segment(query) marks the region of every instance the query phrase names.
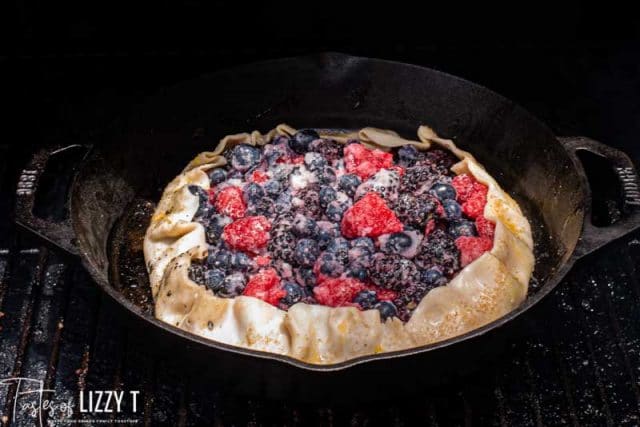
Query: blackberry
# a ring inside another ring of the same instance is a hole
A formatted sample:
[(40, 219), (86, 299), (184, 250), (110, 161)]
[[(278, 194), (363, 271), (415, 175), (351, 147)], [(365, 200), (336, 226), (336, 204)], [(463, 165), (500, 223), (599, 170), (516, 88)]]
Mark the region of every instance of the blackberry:
[(417, 197), (411, 194), (404, 193), (399, 195), (393, 206), (394, 211), (398, 217), (403, 223), (419, 227), (423, 227), (434, 214), (436, 210), (437, 206), (436, 202), (428, 195), (421, 195)]
[(309, 150), (309, 145), (315, 140), (320, 138), (318, 134), (315, 130), (309, 129), (301, 129), (294, 134), (289, 141), (289, 145), (292, 150), (299, 154), (303, 154)]
[(354, 297), (353, 302), (359, 305), (363, 310), (367, 310), (373, 308), (377, 304), (378, 300), (375, 291), (365, 290), (360, 292)]
[(296, 239), (292, 232), (279, 230), (273, 231), (272, 229), (270, 240), (268, 244), (268, 250), (272, 253), (273, 257), (291, 263), (295, 261), (294, 254), (294, 250)]
[(413, 262), (398, 255), (392, 254), (391, 255), (379, 253), (373, 256), (372, 263), (368, 270), (369, 277), (373, 283), (381, 287), (398, 291), (419, 279), (419, 273), (417, 267)]
[(231, 163), (234, 168), (239, 171), (243, 172), (248, 170), (252, 167), (256, 165), (260, 162), (262, 154), (260, 149), (249, 145), (244, 144), (240, 144), (235, 146), (231, 152)]
[(424, 162), (428, 162), (434, 165), (440, 173), (444, 174), (448, 174), (450, 169), (453, 165), (460, 160), (454, 155), (450, 151), (437, 148), (434, 148), (427, 151)]
[(454, 240), (442, 230), (436, 228), (429, 236), (424, 238), (414, 261), (419, 268), (426, 269), (433, 267), (439, 267), (446, 276), (450, 276), (456, 272), (460, 267), (459, 258), (459, 251), (455, 244)]
[(424, 166), (417, 166), (406, 168), (401, 180), (400, 188), (401, 192), (415, 192), (425, 188), (427, 189), (431, 187), (435, 181), (439, 179), (440, 175), (431, 167), (423, 165)]
[(338, 188), (350, 197), (354, 196), (357, 188), (362, 182), (360, 178), (356, 175), (350, 174), (346, 174), (341, 176), (338, 182)]
[(322, 156), (330, 162), (341, 159), (343, 155), (343, 147), (338, 143), (332, 140), (325, 139), (321, 139), (313, 142), (309, 147), (309, 151), (317, 152), (323, 155)]
[(246, 214), (248, 216), (257, 216), (262, 215), (268, 217), (272, 217), (275, 215), (279, 205), (274, 204), (273, 201), (267, 198), (261, 198), (256, 201), (248, 204)]
[(191, 280), (199, 284), (204, 284), (204, 274), (207, 268), (201, 263), (192, 262), (192, 263), (189, 269), (188, 276)]
[(304, 215), (315, 219), (319, 219), (322, 214), (322, 209), (320, 205), (319, 196), (318, 192), (315, 186), (310, 186), (300, 190), (296, 196), (301, 202), (299, 206), (297, 206), (297, 210)]
[(319, 254), (319, 249), (317, 244), (314, 240), (308, 239), (300, 239), (297, 243), (295, 247), (294, 254), (294, 258), (299, 265), (308, 267), (313, 266)]

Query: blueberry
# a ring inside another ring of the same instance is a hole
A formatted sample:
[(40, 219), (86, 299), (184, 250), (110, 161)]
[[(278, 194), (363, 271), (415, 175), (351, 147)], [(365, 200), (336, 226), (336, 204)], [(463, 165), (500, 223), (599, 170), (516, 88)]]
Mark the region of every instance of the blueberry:
[(419, 152), (414, 146), (410, 145), (406, 145), (398, 149), (398, 159), (400, 164), (405, 167), (409, 167), (414, 166), (419, 157)]
[(233, 256), (231, 252), (224, 250), (220, 250), (216, 252), (210, 251), (208, 258), (208, 263), (214, 268), (220, 269), (224, 271), (228, 271), (231, 267)]
[(215, 292), (220, 289), (225, 278), (225, 274), (224, 271), (217, 269), (209, 269), (204, 272), (204, 278), (203, 276), (204, 283), (208, 288)]
[(316, 221), (311, 218), (306, 217), (303, 215), (299, 214), (295, 216), (293, 224), (293, 231), (297, 236), (302, 237), (308, 237), (312, 238), (317, 236), (319, 230)]
[(295, 248), (294, 255), (294, 259), (299, 265), (308, 267), (314, 264), (319, 254), (319, 250), (318, 245), (314, 240), (308, 239), (300, 239), (297, 243)]
[(333, 277), (337, 277), (341, 275), (344, 270), (343, 264), (339, 261), (335, 254), (330, 252), (323, 252), (320, 257), (320, 261), (319, 270), (321, 274)]
[(241, 144), (234, 147), (232, 152), (231, 159), (232, 166), (239, 171), (246, 171), (260, 162), (261, 156), (261, 151), (257, 148), (249, 145)]
[(445, 199), (442, 203), (445, 213), (447, 219), (451, 220), (456, 219), (460, 219), (462, 215), (461, 207), (455, 200), (451, 199)]
[(252, 265), (252, 260), (245, 254), (241, 252), (237, 252), (232, 255), (231, 261), (231, 266), (237, 270), (246, 271), (250, 269)]
[(367, 270), (364, 266), (356, 265), (349, 268), (346, 273), (348, 277), (351, 277), (363, 282), (366, 281), (367, 277), (368, 277)]
[(348, 241), (345, 238), (339, 237), (330, 241), (327, 246), (326, 251), (334, 253), (337, 257), (342, 263), (346, 263), (348, 260), (348, 253), (350, 246)]
[(285, 282), (281, 288), (286, 292), (286, 296), (279, 301), (287, 308), (293, 305), (301, 300), (305, 295), (305, 291), (301, 286), (296, 283), (290, 282)]
[(280, 182), (276, 180), (268, 180), (263, 186), (263, 188), (267, 196), (268, 196), (275, 199), (279, 196), (282, 190), (282, 186)]
[(351, 241), (351, 244), (352, 248), (361, 248), (365, 249), (372, 254), (375, 252), (375, 245), (372, 239), (368, 237), (359, 237)]
[(245, 188), (243, 193), (245, 202), (250, 203), (256, 203), (264, 197), (265, 193), (261, 186), (255, 183), (249, 183)]
[(227, 173), (224, 169), (220, 168), (214, 168), (208, 172), (211, 184), (215, 185), (220, 183), (226, 180), (227, 178)]
[(420, 277), (422, 282), (429, 285), (436, 286), (442, 286), (447, 284), (447, 280), (445, 276), (439, 270), (434, 268), (430, 268), (422, 271)]
[(328, 221), (320, 221), (316, 224), (318, 224), (319, 229), (317, 238), (321, 249), (325, 249), (332, 239), (340, 235), (338, 224), (332, 223)]
[(456, 196), (456, 191), (453, 186), (443, 183), (437, 183), (432, 186), (430, 191), (441, 201), (449, 199), (455, 200)]
[(303, 286), (310, 286), (312, 287), (316, 285), (316, 277), (311, 268), (301, 268), (303, 267), (297, 269), (295, 274), (295, 278), (298, 283)]
[(332, 201), (336, 200), (337, 194), (335, 190), (331, 187), (327, 186), (320, 187), (319, 196), (320, 205), (324, 210)]
[(220, 288), (217, 292), (219, 296), (231, 298), (240, 295), (243, 291), (246, 285), (246, 280), (245, 276), (241, 273), (234, 273), (225, 277)]
[(359, 305), (363, 310), (367, 310), (373, 308), (378, 301), (375, 291), (365, 290), (360, 292), (354, 297), (353, 302)]
[(209, 203), (209, 199), (208, 192), (201, 187), (196, 185), (189, 185), (188, 189), (190, 193), (198, 197), (199, 203), (198, 208), (193, 218), (197, 220), (205, 218), (210, 215), (209, 214), (211, 210), (211, 204)]
[(337, 200), (335, 200), (329, 203), (325, 211), (327, 218), (332, 221), (337, 222), (341, 221), (342, 217), (347, 209), (349, 208), (349, 203), (344, 202)]
[(384, 252), (389, 253), (401, 253), (410, 247), (412, 243), (412, 238), (407, 234), (402, 232), (398, 232), (390, 235), (388, 239), (385, 243), (383, 248), (381, 248)]
[(327, 165), (327, 161), (320, 153), (312, 152), (307, 152), (304, 157), (304, 162), (306, 166), (310, 171), (316, 172), (320, 171), (321, 173)]
[(292, 150), (299, 154), (302, 154), (308, 151), (309, 146), (311, 142), (319, 138), (319, 134), (315, 131), (311, 129), (301, 129), (294, 134), (289, 141), (289, 145)]
[(388, 301), (382, 301), (375, 305), (375, 309), (379, 310), (381, 318), (385, 320), (391, 317), (397, 316), (398, 312), (396, 306), (392, 303)]
[(318, 178), (320, 183), (323, 184), (330, 184), (336, 181), (336, 173), (334, 169), (331, 167), (327, 166), (326, 165), (321, 172), (317, 172)]
[(289, 212), (292, 208), (292, 194), (288, 191), (283, 191), (278, 197), (275, 203), (276, 213)]
[(475, 225), (472, 221), (464, 220), (457, 220), (449, 223), (448, 230), (449, 234), (456, 238), (464, 236), (476, 236), (477, 234)]
[(346, 174), (341, 176), (338, 182), (338, 188), (345, 193), (350, 197), (354, 196), (357, 188), (362, 182), (360, 178), (356, 175), (350, 174)]

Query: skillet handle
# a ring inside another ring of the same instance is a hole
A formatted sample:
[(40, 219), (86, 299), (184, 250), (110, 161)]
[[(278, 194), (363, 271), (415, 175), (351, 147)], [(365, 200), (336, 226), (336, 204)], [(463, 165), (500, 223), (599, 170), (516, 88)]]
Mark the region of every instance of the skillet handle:
[[(58, 155), (82, 148), (85, 149), (84, 157), (88, 152), (90, 147), (74, 144), (67, 146), (43, 149), (34, 154), (26, 167), (22, 170), (17, 184), (16, 195), (15, 222), (20, 225), (58, 246), (68, 252), (75, 255), (79, 254), (69, 212), (69, 195), (65, 195), (65, 212), (64, 219), (57, 221), (52, 219), (39, 217), (33, 212), (36, 201), (36, 195), (42, 175), (47, 167), (47, 163)], [(66, 169), (74, 169), (72, 165)]]
[(613, 241), (631, 232), (640, 227), (640, 179), (637, 171), (632, 161), (625, 153), (587, 137), (558, 137), (559, 140), (573, 159), (576, 166), (584, 171), (584, 166), (577, 155), (578, 152), (584, 150), (605, 159), (610, 163), (615, 174), (618, 178), (623, 199), (622, 214), (621, 218), (613, 224), (601, 227), (595, 226), (592, 221), (591, 214), (592, 191), (587, 180), (585, 183), (588, 193), (586, 198), (587, 204), (585, 211), (585, 221), (582, 235), (574, 253), (578, 257), (588, 254)]

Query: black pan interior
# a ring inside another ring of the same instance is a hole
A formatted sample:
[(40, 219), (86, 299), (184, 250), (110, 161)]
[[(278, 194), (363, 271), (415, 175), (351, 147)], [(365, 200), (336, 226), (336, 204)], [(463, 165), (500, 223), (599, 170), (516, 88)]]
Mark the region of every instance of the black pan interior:
[(554, 274), (567, 263), (579, 238), (584, 216), (584, 196), (579, 174), (569, 156), (548, 128), (514, 103), (484, 88), (444, 73), (409, 65), (336, 54), (278, 60), (251, 65), (203, 77), (168, 89), (138, 108), (125, 123), (99, 141), (76, 180), (72, 196), (72, 218), (79, 245), (91, 274), (104, 287), (114, 287), (122, 292), (120, 299), (126, 305), (136, 304), (148, 313), (150, 302), (141, 252), (141, 239), (154, 202), (158, 200), (164, 187), (196, 153), (212, 149), (223, 135), (252, 129), (267, 130), (283, 121), (297, 127), (340, 128), (358, 128), (368, 126), (393, 129), (408, 137), (414, 137), (419, 124), (428, 124), (444, 137), (451, 138), (462, 148), (472, 152), (505, 189), (520, 203), (533, 226), (537, 261), (528, 306), (557, 284)]

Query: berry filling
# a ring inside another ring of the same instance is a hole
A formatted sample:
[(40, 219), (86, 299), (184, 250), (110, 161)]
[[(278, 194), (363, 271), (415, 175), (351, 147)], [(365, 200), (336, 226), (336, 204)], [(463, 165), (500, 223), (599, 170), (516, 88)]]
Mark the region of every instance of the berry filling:
[(192, 264), (190, 274), (193, 280), (206, 286), (219, 297), (253, 296), (285, 310), (299, 302), (337, 307), (350, 306), (364, 310), (378, 309), (383, 320), (394, 316), (406, 322), (427, 291), (446, 284), (462, 268), (492, 248), (495, 225), (483, 216), (488, 188), (468, 174), (454, 175), (449, 169), (457, 160), (450, 152), (435, 147), (422, 152), (410, 145), (389, 152), (367, 148), (354, 140), (345, 146), (319, 136), (314, 130), (305, 129), (289, 138), (278, 136), (261, 148), (240, 144), (224, 153), (228, 165), (208, 171), (211, 182), (209, 193), (194, 185), (188, 189), (199, 198), (200, 205), (194, 219), (204, 225), (209, 249), (206, 259)]

